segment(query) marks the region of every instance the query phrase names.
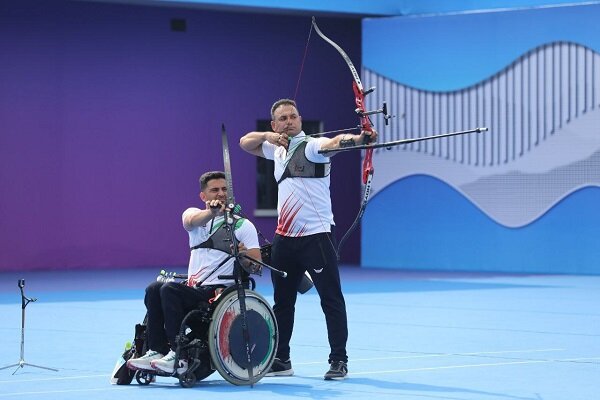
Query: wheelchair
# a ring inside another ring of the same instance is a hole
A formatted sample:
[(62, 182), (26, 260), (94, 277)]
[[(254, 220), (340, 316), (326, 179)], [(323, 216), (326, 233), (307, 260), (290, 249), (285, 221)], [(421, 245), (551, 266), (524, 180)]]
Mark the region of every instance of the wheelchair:
[[(233, 275), (219, 276), (220, 279), (232, 280), (236, 283), (226, 288), (208, 304), (204, 303), (184, 317), (175, 341), (175, 366), (179, 365), (179, 360), (188, 359), (188, 368), (180, 373), (177, 369), (171, 374), (155, 370), (128, 370), (126, 360), (144, 355), (148, 349), (145, 337), (146, 319), (135, 327), (134, 345), (127, 348), (118, 361), (111, 376), (111, 383), (119, 385), (130, 384), (134, 377), (139, 384), (147, 385), (155, 381), (156, 376), (170, 376), (178, 378), (182, 387), (192, 387), (197, 381), (205, 379), (216, 370), (226, 380), (235, 385), (252, 385), (265, 376), (270, 369), (274, 360), (279, 338), (276, 320), (272, 309), (266, 300), (254, 290), (256, 286), (254, 279), (249, 275), (258, 271), (244, 271), (239, 262), (240, 256), (249, 259), (255, 267), (264, 267), (285, 277), (287, 274), (274, 268), (265, 262), (253, 259), (247, 255), (239, 256), (237, 252), (229, 257), (235, 258)], [(165, 282), (188, 278), (187, 275), (161, 272), (157, 280)], [(271, 244), (261, 247), (261, 259), (270, 263)]]
[[(178, 373), (177, 369), (171, 374), (155, 370), (138, 370), (133, 373), (138, 385), (148, 385), (156, 380), (156, 376), (170, 376), (178, 378), (182, 387), (190, 388), (216, 371), (226, 380), (235, 385), (252, 385), (260, 380), (270, 369), (275, 357), (278, 341), (278, 331), (275, 316), (269, 304), (259, 293), (255, 292), (255, 281), (246, 273), (241, 281), (224, 289), (211, 303), (202, 305), (197, 309), (191, 311), (185, 316), (176, 339), (176, 366), (180, 359), (187, 359), (188, 367), (184, 372)], [(145, 322), (136, 326), (134, 345), (130, 351), (132, 357), (146, 353)], [(171, 274), (171, 278), (188, 278), (184, 275)]]
[[(134, 377), (140, 385), (148, 385), (155, 381), (156, 376), (170, 376), (178, 378), (181, 386), (188, 388), (211, 375), (216, 370), (224, 379), (235, 385), (252, 385), (260, 380), (270, 369), (274, 360), (279, 338), (276, 320), (272, 309), (266, 300), (254, 290), (256, 286), (254, 279), (238, 266), (233, 276), (219, 276), (226, 279), (234, 278), (236, 283), (222, 291), (211, 304), (204, 303), (184, 317), (179, 333), (176, 337), (176, 366), (180, 359), (188, 359), (188, 369), (180, 374), (176, 371), (171, 374), (153, 370), (129, 370), (125, 362), (130, 358), (136, 358), (146, 353), (147, 349), (145, 337), (146, 319), (135, 327), (134, 345), (127, 348), (118, 361), (111, 376), (111, 384), (126, 385), (131, 383)], [(313, 287), (312, 279), (306, 272), (297, 289), (299, 293), (304, 294)], [(178, 279), (187, 279), (187, 275), (181, 275), (162, 271), (157, 280), (166, 282)], [(261, 246), (261, 258), (270, 263), (271, 244)], [(265, 263), (256, 261), (261, 265), (285, 277), (286, 275)]]

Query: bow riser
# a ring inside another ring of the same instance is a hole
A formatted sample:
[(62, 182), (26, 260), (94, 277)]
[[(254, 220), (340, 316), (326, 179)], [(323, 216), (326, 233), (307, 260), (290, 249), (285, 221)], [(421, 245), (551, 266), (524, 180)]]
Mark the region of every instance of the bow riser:
[[(361, 87), (355, 81), (353, 84), (353, 89), (355, 96), (356, 111), (360, 116), (361, 131), (373, 132), (373, 128), (369, 117), (364, 115), (366, 111), (364, 103), (364, 93)], [(366, 185), (369, 177), (373, 175), (374, 171), (372, 164), (372, 150), (367, 148), (363, 161), (362, 183)], [(366, 138), (364, 144), (368, 144), (369, 142), (368, 138)], [(368, 202), (368, 194), (365, 194), (366, 198)], [(364, 212), (364, 210), (361, 206), (361, 211)]]

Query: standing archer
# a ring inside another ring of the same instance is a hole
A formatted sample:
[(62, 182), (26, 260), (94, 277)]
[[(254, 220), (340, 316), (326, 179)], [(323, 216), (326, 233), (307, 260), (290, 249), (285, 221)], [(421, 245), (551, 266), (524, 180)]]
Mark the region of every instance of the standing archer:
[(292, 335), (298, 284), (308, 269), (320, 298), (326, 321), (330, 351), (328, 362), (331, 366), (324, 376), (325, 380), (344, 379), (348, 371), (346, 345), (348, 334), (346, 309), (338, 269), (330, 191), (330, 156), (336, 153), (319, 154), (319, 150), (333, 150), (375, 140), (378, 133), (362, 131), (359, 135), (343, 134), (330, 138), (311, 138), (302, 131), (302, 122), (295, 101), (288, 99), (281, 99), (274, 103), (271, 109), (271, 132), (249, 132), (239, 140), (241, 148), (249, 153), (272, 160), (275, 164), (274, 176), (278, 184), (278, 224), (272, 246), (272, 265), (288, 273), (287, 279), (271, 274), (274, 287), (274, 309), (279, 329), (279, 345), (276, 359), (268, 376), (293, 376), (289, 343)]

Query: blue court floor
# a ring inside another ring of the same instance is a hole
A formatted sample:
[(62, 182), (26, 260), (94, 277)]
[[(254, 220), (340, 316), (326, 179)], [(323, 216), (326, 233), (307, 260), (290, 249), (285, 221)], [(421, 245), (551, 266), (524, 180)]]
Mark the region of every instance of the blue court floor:
[[(26, 294), (39, 300), (26, 308), (25, 362), (59, 369), (55, 372), (28, 366), (0, 370), (0, 399), (125, 399), (129, 400), (179, 398), (253, 400), (302, 398), (352, 400), (356, 399), (547, 400), (600, 400), (600, 276), (519, 275), (416, 272), (364, 269), (345, 267), (341, 270), (348, 311), (350, 335), (348, 346), (350, 374), (345, 381), (324, 381), (322, 377), (327, 368), (328, 345), (324, 320), (315, 290), (299, 297), (292, 348), (293, 377), (264, 378), (252, 388), (233, 386), (215, 373), (191, 389), (182, 389), (174, 378), (160, 378), (150, 386), (114, 386), (109, 384), (109, 375), (126, 342), (132, 339), (134, 324), (144, 316), (143, 293), (146, 284), (156, 278), (156, 269), (0, 273), (0, 367), (19, 362), (21, 310), (17, 280), (24, 277)], [(267, 272), (258, 282), (257, 290), (272, 302), (272, 290)]]

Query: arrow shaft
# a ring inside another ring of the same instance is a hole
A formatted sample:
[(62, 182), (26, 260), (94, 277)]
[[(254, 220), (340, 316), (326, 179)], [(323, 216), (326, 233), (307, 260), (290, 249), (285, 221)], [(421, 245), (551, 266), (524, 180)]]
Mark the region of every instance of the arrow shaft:
[(416, 138), (403, 139), (395, 141), (382, 143), (378, 143), (363, 145), (358, 145), (344, 148), (336, 149), (328, 149), (320, 150), (319, 153), (322, 154), (352, 150), (359, 150), (366, 149), (368, 150), (386, 147), (391, 147), (395, 146), (408, 144), (416, 142), (455, 136), (473, 133), (478, 133), (488, 131), (489, 128), (483, 127), (468, 130), (428, 136)]

